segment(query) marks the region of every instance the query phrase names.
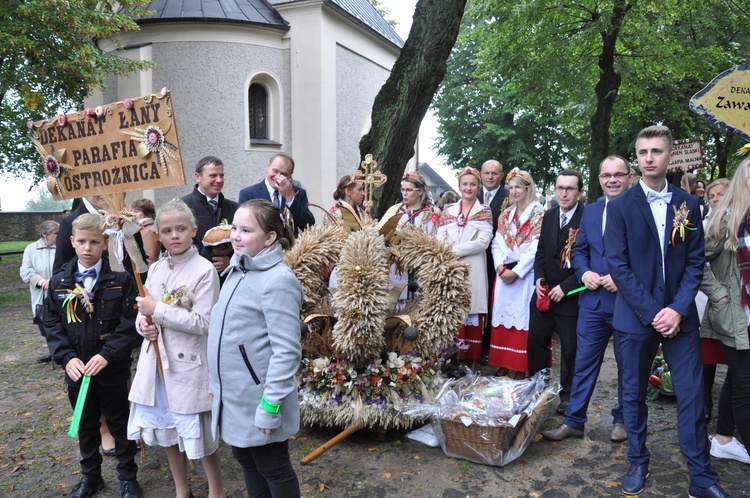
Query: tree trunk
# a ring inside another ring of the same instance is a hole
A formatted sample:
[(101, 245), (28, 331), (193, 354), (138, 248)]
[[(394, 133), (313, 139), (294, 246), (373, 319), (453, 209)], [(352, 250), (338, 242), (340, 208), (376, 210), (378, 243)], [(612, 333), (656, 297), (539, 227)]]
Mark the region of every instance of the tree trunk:
[(598, 180), (599, 165), (602, 160), (609, 155), (610, 131), (612, 113), (621, 82), (621, 75), (615, 70), (614, 59), (617, 41), (621, 27), (627, 13), (632, 7), (635, 1), (628, 3), (624, 0), (616, 0), (613, 7), (612, 16), (608, 25), (609, 29), (601, 32), (602, 44), (602, 50), (599, 56), (598, 63), (600, 70), (600, 77), (595, 88), (597, 100), (596, 110), (590, 120), (591, 128), (590, 153), (588, 160), (589, 171), (588, 176), (589, 181), (588, 202), (593, 202), (602, 195), (602, 190)]
[(370, 132), (361, 138), (359, 147), (362, 158), (370, 152), (379, 165), (379, 169), (390, 178), (382, 190), (377, 208), (373, 210), (379, 218), (398, 198), (401, 178), (407, 163), (414, 153), (414, 146), (421, 122), (446, 72), (446, 61), (455, 43), (467, 0), (418, 0), (410, 33), (388, 79), (376, 97), (373, 106)]

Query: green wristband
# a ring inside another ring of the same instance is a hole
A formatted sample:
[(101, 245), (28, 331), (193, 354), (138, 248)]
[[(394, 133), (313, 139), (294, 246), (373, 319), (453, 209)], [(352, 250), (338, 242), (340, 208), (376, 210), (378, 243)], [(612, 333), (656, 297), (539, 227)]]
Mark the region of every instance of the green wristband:
[(260, 404), (261, 407), (266, 411), (273, 414), (277, 414), (279, 413), (282, 406), (281, 404), (273, 404), (269, 402), (264, 398), (262, 398)]

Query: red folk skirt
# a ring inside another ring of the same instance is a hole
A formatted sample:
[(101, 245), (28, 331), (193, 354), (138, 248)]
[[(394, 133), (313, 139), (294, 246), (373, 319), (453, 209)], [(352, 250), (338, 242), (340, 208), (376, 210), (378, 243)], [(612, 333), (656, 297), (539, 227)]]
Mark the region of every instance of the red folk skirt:
[(528, 331), (514, 328), (507, 328), (501, 325), (491, 329), (491, 338), (489, 358), (488, 361), (489, 365), (501, 368), (506, 368), (515, 372), (528, 372), (527, 342), (528, 338)]

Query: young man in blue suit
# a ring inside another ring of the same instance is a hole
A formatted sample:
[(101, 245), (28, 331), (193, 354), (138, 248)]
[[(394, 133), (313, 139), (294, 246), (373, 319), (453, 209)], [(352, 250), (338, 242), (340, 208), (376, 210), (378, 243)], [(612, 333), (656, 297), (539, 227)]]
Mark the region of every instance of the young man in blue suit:
[(628, 496), (641, 493), (649, 473), (650, 454), (646, 446), (648, 410), (646, 404), (647, 383), (652, 362), (660, 342), (671, 371), (677, 400), (679, 441), (690, 475), (689, 496), (696, 498), (719, 498), (728, 496), (718, 484), (719, 476), (710, 464), (702, 385), (702, 359), (699, 334), (699, 321), (694, 300), (702, 278), (704, 240), (698, 199), (666, 182), (667, 167), (673, 154), (671, 131), (665, 126), (651, 126), (640, 131), (636, 143), (636, 153), (642, 177), (639, 183), (609, 203), (604, 241), (610, 273), (618, 290), (614, 310), (615, 337), (622, 356), (622, 395), (624, 422), (630, 446), (628, 453), (630, 468), (623, 478), (621, 491)]
[[(569, 405), (565, 412), (564, 422), (555, 429), (541, 432), (545, 438), (557, 441), (570, 437), (582, 437), (588, 406), (594, 391), (608, 343), (614, 333), (613, 316), (617, 288), (610, 276), (604, 249), (603, 234), (606, 228), (606, 207), (610, 201), (621, 194), (628, 188), (632, 174), (629, 163), (623, 157), (613, 155), (606, 158), (600, 163), (599, 181), (604, 195), (596, 202), (587, 206), (583, 213), (576, 242), (572, 252), (572, 264), (577, 277), (587, 288), (578, 298), (579, 310), (577, 326), (577, 349)], [(619, 372), (621, 362), (619, 348), (615, 348), (615, 356), (618, 369), (618, 394), (617, 405), (612, 409), (613, 425), (610, 440), (618, 443), (627, 440), (623, 419), (621, 400), (621, 382)]]
[(309, 226), (314, 225), (315, 221), (314, 217), (309, 209), (306, 191), (300, 187), (294, 187), (291, 182), (295, 164), (291, 156), (284, 153), (277, 153), (271, 156), (267, 165), (267, 176), (263, 181), (241, 190), (239, 196), (239, 203), (241, 204), (248, 200), (255, 199), (264, 199), (273, 202), (284, 213), (288, 213), (295, 235), (297, 235)]

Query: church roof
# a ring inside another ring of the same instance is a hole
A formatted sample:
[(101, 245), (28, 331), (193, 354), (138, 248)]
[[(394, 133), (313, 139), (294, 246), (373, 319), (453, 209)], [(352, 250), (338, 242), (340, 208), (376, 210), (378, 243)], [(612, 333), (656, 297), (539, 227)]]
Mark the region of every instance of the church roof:
[(177, 20), (194, 22), (198, 21), (213, 22), (231, 22), (248, 23), (288, 30), (289, 26), (279, 13), (268, 3), (264, 0), (152, 0), (145, 10), (152, 10), (156, 12), (138, 20), (139, 24), (151, 24), (169, 20), (173, 22)]
[(330, 4), (346, 13), (358, 22), (363, 24), (394, 45), (399, 49), (403, 47), (404, 42), (389, 23), (381, 16), (368, 0), (325, 0)]

